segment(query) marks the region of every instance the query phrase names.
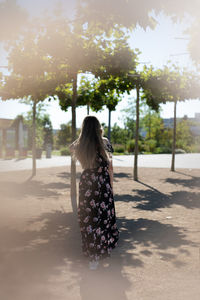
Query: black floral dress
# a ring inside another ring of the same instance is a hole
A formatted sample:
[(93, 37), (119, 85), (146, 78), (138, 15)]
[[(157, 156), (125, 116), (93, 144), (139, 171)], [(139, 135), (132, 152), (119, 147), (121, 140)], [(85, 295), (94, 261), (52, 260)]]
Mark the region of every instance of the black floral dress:
[(91, 260), (98, 260), (110, 256), (110, 252), (117, 244), (119, 234), (116, 223), (115, 209), (112, 188), (110, 182), (110, 177), (108, 171), (108, 164), (98, 152), (97, 154), (97, 160), (99, 164), (98, 168), (84, 170), (81, 175), (79, 186), (79, 201), (78, 214), (82, 240), (82, 249), (84, 254)]

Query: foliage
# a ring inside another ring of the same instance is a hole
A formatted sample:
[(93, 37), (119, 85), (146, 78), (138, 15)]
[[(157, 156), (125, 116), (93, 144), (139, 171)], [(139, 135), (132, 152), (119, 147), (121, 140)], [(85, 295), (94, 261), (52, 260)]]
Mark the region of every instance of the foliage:
[[(101, 58), (99, 61), (98, 69), (96, 64), (95, 71), (92, 66), (92, 62), (88, 63), (87, 70), (93, 73), (95, 77), (92, 79), (82, 75), (80, 82), (79, 87), (77, 91), (77, 96), (76, 107), (85, 105), (89, 105), (93, 111), (100, 111), (104, 105), (110, 110), (115, 110), (116, 106), (121, 99), (120, 94), (125, 91), (126, 87), (122, 82), (123, 79), (119, 76), (123, 76), (125, 72), (127, 72), (135, 67), (136, 54), (130, 50), (126, 43), (126, 39), (119, 42), (120, 48), (116, 41), (113, 42), (113, 45), (117, 44), (115, 48), (112, 47), (103, 49), (103, 45), (98, 45), (99, 48), (95, 50)], [(56, 95), (58, 97), (60, 105), (62, 110), (66, 111), (71, 105), (73, 92), (72, 82), (70, 82), (70, 73), (66, 64), (66, 71), (68, 75), (67, 83), (60, 84), (55, 90), (52, 95)], [(81, 65), (77, 68), (83, 72)], [(123, 60), (123, 64), (119, 59), (119, 56)], [(125, 56), (127, 63), (124, 63)], [(80, 56), (82, 56), (81, 49), (80, 50)], [(91, 41), (94, 43), (96, 41)], [(84, 40), (84, 37), (81, 38)]]
[(143, 127), (146, 132), (146, 139), (148, 140), (152, 139), (156, 141), (156, 146), (159, 146), (162, 142), (162, 137), (164, 129), (164, 124), (162, 118), (161, 118), (159, 113), (149, 111), (146, 115), (142, 120), (142, 122), (141, 122)]
[(66, 156), (70, 155), (70, 151), (68, 147), (62, 147), (60, 150), (60, 155), (62, 156)]
[[(114, 144), (121, 144), (125, 145), (128, 139), (128, 131), (129, 130), (122, 128), (115, 123), (111, 130), (111, 142)], [(115, 150), (117, 153), (116, 149)]]
[(177, 148), (179, 148), (184, 150), (187, 152), (191, 152), (191, 146), (194, 144), (195, 140), (193, 135), (192, 134), (190, 129), (191, 123), (189, 120), (183, 118), (182, 120), (178, 122), (177, 127), (177, 143), (176, 141)]
[(153, 11), (157, 14), (161, 11), (170, 16), (174, 20), (180, 19), (184, 18), (186, 12), (194, 16), (199, 16), (200, 5), (199, 5), (198, 1), (192, 0), (190, 2), (181, 0), (176, 0), (175, 4), (171, 1), (150, 1), (142, 0), (139, 2), (135, 0), (128, 1), (118, 0), (116, 5), (116, 0), (110, 0), (108, 1), (104, 0), (98, 1), (87, 0), (80, 1), (79, 14), (84, 22), (89, 24), (90, 27), (96, 27), (109, 33), (110, 30), (115, 26), (121, 26), (129, 28), (135, 28), (137, 25), (145, 29), (149, 27), (153, 29), (156, 26), (157, 22), (152, 16), (151, 12)]
[(159, 103), (165, 103), (169, 101), (183, 101), (191, 99), (195, 99), (199, 97), (200, 88), (198, 76), (193, 73), (188, 71), (185, 69), (182, 70), (173, 64), (172, 66), (164, 66), (164, 68), (155, 70), (152, 67), (146, 70), (146, 77), (144, 83), (143, 99), (146, 99), (147, 104), (153, 101), (159, 108)]
[(45, 114), (43, 117), (42, 123), (44, 138), (44, 145), (48, 145), (47, 144), (53, 145), (53, 130), (52, 123), (51, 123), (49, 115)]
[(157, 141), (153, 139), (147, 139), (149, 140), (145, 140), (144, 148), (145, 152), (154, 153), (155, 153), (156, 149)]
[[(129, 153), (133, 153), (135, 148), (135, 140), (133, 139), (134, 140), (130, 140), (128, 141), (126, 146), (127, 150)], [(139, 151), (142, 151), (143, 149), (143, 144), (141, 140), (139, 140), (138, 143), (139, 147)]]
[[(39, 148), (44, 148), (46, 144), (47, 143), (51, 143), (53, 146), (53, 131), (52, 124), (50, 120), (50, 116), (49, 115), (45, 113), (45, 105), (42, 103), (38, 103), (38, 110), (36, 116), (36, 147)], [(24, 121), (27, 126), (28, 126), (28, 144), (29, 150), (32, 146), (32, 131), (33, 117), (32, 110), (30, 110), (30, 111), (23, 115)]]
[[(125, 129), (128, 131), (128, 139), (133, 139), (135, 136), (135, 132), (136, 128), (135, 128), (136, 110), (136, 99), (131, 97), (131, 98), (128, 99), (127, 106), (122, 111), (123, 115), (122, 116), (122, 121), (123, 119)], [(142, 118), (145, 115), (146, 111), (146, 103), (143, 101), (139, 103), (139, 111)], [(140, 122), (140, 126), (141, 128), (142, 119)]]
[(115, 153), (120, 153), (120, 154), (124, 153), (126, 149), (125, 150), (125, 145), (123, 144), (119, 145), (121, 144), (115, 144), (114, 146), (113, 144), (114, 152)]
[(66, 123), (68, 124), (62, 124), (60, 125), (60, 129), (57, 134), (57, 147), (64, 146), (65, 146), (71, 142), (71, 122)]
[[(160, 116), (160, 114), (144, 107), (143, 106), (142, 111), (143, 118), (141, 118), (140, 125), (140, 133), (141, 131), (145, 132), (145, 137), (143, 140), (140, 136), (139, 146), (139, 150), (148, 153), (171, 153), (172, 145), (172, 140), (173, 132), (172, 128), (168, 128), (164, 127), (163, 119)], [(198, 142), (198, 138), (194, 136), (191, 131), (191, 126), (195, 126), (195, 123), (183, 118), (182, 120), (178, 120), (177, 125), (177, 147), (187, 152), (195, 152), (199, 151)], [(112, 129), (112, 132), (114, 132), (114, 140), (111, 142), (115, 141), (119, 144), (123, 144), (126, 143), (126, 148), (128, 152), (134, 152), (134, 139), (129, 139), (129, 133), (127, 129), (127, 124), (124, 129), (120, 127), (115, 124)], [(124, 115), (124, 119), (129, 121), (128, 117), (131, 110), (131, 107), (134, 108), (133, 104), (130, 104), (130, 110), (122, 110), (127, 113)], [(134, 124), (134, 120), (129, 120), (133, 123), (130, 124)]]
[(198, 67), (200, 67), (200, 48), (199, 46), (200, 42), (199, 21), (198, 19), (195, 24), (195, 26), (194, 24), (190, 30), (190, 41), (188, 47), (189, 52), (192, 59), (195, 62)]

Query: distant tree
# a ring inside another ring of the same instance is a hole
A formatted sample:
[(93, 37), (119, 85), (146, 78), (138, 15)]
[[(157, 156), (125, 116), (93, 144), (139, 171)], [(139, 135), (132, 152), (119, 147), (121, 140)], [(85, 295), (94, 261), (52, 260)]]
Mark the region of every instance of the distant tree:
[[(43, 104), (45, 103), (38, 103), (37, 108), (37, 112), (35, 120), (35, 129), (36, 135), (35, 133), (36, 148), (45, 148), (45, 145), (49, 143), (53, 145), (53, 130), (51, 121), (49, 115), (45, 113), (45, 109), (46, 105)], [(33, 117), (32, 108), (31, 110), (24, 114), (23, 113), (23, 118), (25, 123), (28, 127), (28, 146), (30, 150), (32, 148), (33, 136), (32, 137), (33, 130)], [(31, 101), (23, 100), (22, 103), (25, 103), (29, 105), (32, 105)]]
[(53, 128), (52, 123), (48, 114), (46, 114), (43, 116), (42, 123), (44, 138), (44, 145), (42, 146), (46, 147), (49, 143), (53, 148)]
[(148, 79), (145, 83), (144, 96), (147, 100), (147, 102), (152, 100), (159, 105), (159, 103), (165, 103), (170, 101), (174, 103), (174, 118), (173, 131), (172, 152), (171, 171), (175, 171), (175, 160), (176, 138), (176, 118), (177, 102), (192, 99), (199, 98), (199, 80), (197, 76), (193, 73), (186, 70), (182, 70), (176, 66), (170, 67), (166, 66), (162, 69), (154, 70), (150, 69), (148, 73)]
[[(96, 91), (101, 97), (102, 101), (102, 105), (105, 105), (108, 110), (108, 132), (107, 136), (110, 141), (111, 139), (111, 112), (115, 110), (117, 105), (121, 100), (121, 96), (124, 92), (124, 90), (120, 88), (119, 87), (119, 83), (121, 79), (120, 77), (115, 78), (111, 75), (105, 79), (100, 80), (96, 85)], [(92, 102), (92, 106), (95, 111), (95, 109), (96, 103), (95, 103), (94, 107)], [(95, 97), (94, 100), (96, 102)]]
[(183, 119), (178, 122), (177, 125), (177, 130), (176, 134), (177, 138), (177, 144), (176, 142), (177, 148), (179, 148), (184, 150), (187, 152), (191, 152), (192, 146), (195, 142), (195, 139), (191, 131), (191, 125), (192, 125), (191, 121), (188, 120), (183, 118)]
[(57, 138), (57, 144), (60, 148), (60, 146), (65, 146), (71, 142), (71, 122), (66, 123), (68, 124), (61, 124), (60, 126), (60, 130), (58, 131)]
[[(142, 102), (145, 98), (141, 97), (141, 93), (144, 89), (145, 88), (145, 84), (149, 77), (149, 71), (146, 66), (145, 66), (142, 71), (138, 72), (134, 71), (134, 70), (128, 74), (127, 78), (128, 88), (128, 93), (130, 93), (130, 91), (135, 89), (136, 93), (136, 106), (135, 111), (136, 115), (135, 124), (135, 128), (134, 155), (134, 160), (133, 177), (135, 181), (138, 181), (138, 159), (139, 145), (139, 141), (140, 111), (140, 104), (142, 99)], [(152, 109), (157, 110), (159, 109), (159, 105), (153, 98), (149, 99), (144, 101), (152, 108)]]
[(162, 138), (162, 136), (164, 128), (164, 124), (159, 112), (150, 112), (146, 114), (146, 115), (142, 120), (141, 122), (146, 132), (146, 139), (152, 139), (156, 141), (156, 146), (160, 146)]
[[(128, 133), (128, 138), (130, 139), (134, 139), (135, 137), (135, 132), (136, 114), (136, 100), (134, 97), (130, 97), (127, 102), (127, 106), (120, 112), (122, 112), (122, 116), (121, 120), (123, 121), (125, 129), (127, 129)], [(139, 103), (139, 112), (141, 117), (140, 128), (142, 127), (143, 118), (145, 115), (147, 109), (145, 108), (148, 107), (144, 101), (143, 101)]]
[(111, 130), (111, 142), (114, 144), (121, 144), (126, 145), (126, 144), (128, 140), (128, 130), (117, 125), (117, 123), (114, 123), (114, 125)]
[(4, 84), (0, 91), (0, 95), (3, 100), (16, 99), (28, 99), (28, 100), (32, 107), (32, 122), (33, 120), (32, 129), (32, 176), (36, 176), (36, 127), (37, 109), (38, 103), (46, 99), (49, 94), (51, 94), (52, 88), (56, 87), (58, 78), (53, 76), (49, 69), (49, 59), (48, 55), (45, 56), (40, 50), (39, 42), (40, 36), (40, 32), (37, 32), (34, 28), (27, 32), (18, 40), (12, 46), (9, 55), (9, 62), (10, 74), (4, 77)]

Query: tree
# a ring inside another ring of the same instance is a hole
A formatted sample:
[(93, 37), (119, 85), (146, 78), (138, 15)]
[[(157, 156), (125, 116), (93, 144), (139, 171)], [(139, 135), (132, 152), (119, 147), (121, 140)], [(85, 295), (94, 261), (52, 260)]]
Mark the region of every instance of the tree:
[[(121, 77), (113, 77), (112, 75), (108, 77), (106, 75), (106, 79), (103, 79), (99, 80), (95, 86), (95, 92), (98, 93), (101, 98), (101, 102), (102, 106), (105, 105), (108, 110), (108, 139), (111, 140), (111, 112), (115, 110), (117, 105), (121, 100), (121, 96), (124, 92), (124, 90), (119, 87), (119, 83), (121, 79)], [(96, 105), (96, 100), (94, 96), (91, 106), (94, 110), (98, 111)]]
[[(117, 39), (114, 34), (107, 38), (104, 34), (98, 35), (96, 31), (88, 31), (87, 26), (83, 26), (78, 22), (69, 24), (65, 19), (60, 18), (47, 23), (49, 24), (41, 41), (41, 48), (51, 57), (52, 65), (56, 67), (55, 73), (59, 75), (61, 71), (65, 71), (66, 76), (62, 78), (60, 83), (53, 93), (61, 100), (61, 95), (57, 94), (63, 91), (63, 88), (66, 89), (66, 98), (61, 102), (66, 102), (63, 107), (67, 108), (71, 106), (72, 110), (72, 143), (76, 137), (76, 108), (79, 102), (77, 79), (79, 73), (91, 73), (97, 78), (103, 78), (105, 79), (111, 75), (116, 76), (123, 74), (134, 67), (135, 52), (131, 51), (128, 45), (127, 39), (118, 28), (114, 33), (118, 32)], [(76, 179), (75, 175), (76, 171), (76, 164), (72, 155), (71, 166), (71, 195), (73, 210), (76, 211)], [(67, 90), (66, 88), (66, 84), (68, 84)], [(70, 90), (71, 94), (67, 92)]]
[(163, 120), (162, 119), (159, 112), (151, 112), (151, 109), (149, 109), (149, 111), (142, 120), (142, 124), (147, 133), (146, 135), (146, 139), (155, 139), (157, 142), (157, 146), (159, 146), (159, 142), (161, 138), (161, 133), (164, 128)]
[(88, 0), (81, 0), (79, 10), (79, 15), (82, 19), (82, 22), (88, 22), (91, 27), (95, 26), (102, 29), (107, 31), (117, 25), (124, 27), (134, 29), (137, 25), (145, 29), (148, 27), (154, 28), (158, 22), (151, 15), (152, 11), (157, 14), (163, 12), (167, 15), (169, 15), (173, 20), (182, 19), (185, 17), (185, 13), (187, 13), (194, 17), (199, 17), (200, 5), (199, 1), (193, 0), (189, 2), (186, 0), (176, 0), (176, 2), (170, 1), (164, 1), (160, 0), (156, 1), (150, 1), (142, 0), (139, 2), (135, 0), (124, 1), (122, 0), (104, 0), (100, 1)]
[[(43, 136), (42, 119), (44, 110), (44, 106), (43, 103), (38, 103), (37, 106), (37, 112), (35, 116), (35, 142), (36, 148), (42, 148), (43, 144)], [(23, 114), (23, 117), (24, 121), (28, 128), (28, 148), (32, 150), (33, 142), (33, 104), (31, 100), (29, 99), (24, 99), (21, 101), (20, 102), (30, 106), (30, 110), (27, 113)]]
[[(128, 92), (129, 94), (131, 90), (136, 89), (136, 106), (135, 110), (136, 114), (135, 129), (135, 133), (134, 154), (134, 162), (133, 177), (135, 181), (138, 181), (138, 162), (139, 142), (139, 129), (140, 109), (140, 93), (141, 89), (144, 89), (145, 85), (145, 84), (148, 79), (149, 70), (145, 66), (143, 70), (144, 71), (138, 72), (133, 71), (128, 74), (127, 78), (129, 89), (128, 87)], [(154, 100), (153, 98), (149, 99), (148, 98), (147, 104), (153, 108), (153, 109), (158, 110), (159, 106)], [(144, 99), (143, 97), (142, 100)]]
[(32, 29), (17, 41), (12, 46), (9, 56), (9, 63), (10, 75), (4, 77), (4, 83), (1, 89), (0, 93), (3, 100), (14, 99), (27, 99), (32, 106), (32, 122), (33, 120), (32, 129), (32, 176), (36, 176), (36, 126), (37, 104), (45, 99), (51, 92), (52, 88), (56, 86), (58, 78), (53, 77), (52, 74), (46, 72), (49, 70), (49, 58), (41, 53), (40, 48), (38, 43), (39, 39), (39, 33), (34, 32)]
[(199, 17), (190, 28), (188, 31), (190, 35), (189, 38), (188, 48), (190, 56), (195, 64), (199, 72), (200, 68), (200, 37), (199, 28), (200, 24)]
[(118, 123), (114, 123), (114, 125), (111, 130), (111, 142), (114, 144), (121, 144), (126, 145), (126, 144), (128, 140), (128, 130), (124, 128), (122, 128), (118, 125), (116, 124)]
[(66, 123), (68, 124), (61, 124), (60, 126), (60, 130), (58, 131), (57, 138), (57, 145), (60, 146), (67, 146), (65, 145), (70, 144), (71, 140), (71, 122)]
[(155, 70), (151, 69), (148, 75), (148, 79), (145, 84), (145, 89), (144, 96), (147, 100), (147, 102), (152, 100), (159, 105), (159, 103), (165, 103), (168, 101), (174, 102), (174, 116), (173, 133), (172, 152), (171, 171), (175, 171), (175, 160), (176, 138), (176, 112), (177, 102), (197, 98), (199, 94), (199, 88), (198, 77), (194, 74), (185, 70), (180, 70), (178, 67), (174, 66), (170, 70), (170, 68), (166, 66), (162, 69)]
[(141, 121), (143, 129), (147, 132), (145, 137), (144, 146), (146, 151), (148, 152), (161, 153), (165, 148), (166, 150), (164, 136), (165, 138), (166, 134), (164, 134), (164, 124), (159, 112), (152, 112), (150, 108), (149, 111)]
[(42, 146), (47, 147), (45, 146), (49, 145), (53, 146), (53, 129), (52, 124), (50, 118), (48, 114), (46, 114), (43, 116), (42, 123), (43, 132), (44, 138), (43, 136), (44, 145)]
[(195, 142), (195, 139), (191, 131), (191, 125), (192, 125), (191, 121), (190, 121), (185, 118), (182, 118), (177, 124), (177, 147), (186, 151), (187, 152), (191, 152), (192, 146)]

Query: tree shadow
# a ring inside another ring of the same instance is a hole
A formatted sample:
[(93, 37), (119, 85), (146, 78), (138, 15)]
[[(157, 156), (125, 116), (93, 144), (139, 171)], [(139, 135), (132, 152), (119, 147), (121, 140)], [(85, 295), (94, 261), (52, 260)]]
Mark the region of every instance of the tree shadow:
[(195, 177), (190, 174), (188, 174), (184, 172), (175, 170), (174, 172), (178, 174), (179, 174), (193, 178), (193, 177)]
[(20, 183), (14, 182), (12, 181), (0, 182), (1, 197), (18, 198), (20, 198), (26, 196), (33, 196), (48, 199), (48, 197), (56, 198), (61, 194), (56, 190), (66, 189), (70, 187), (70, 184), (61, 182), (56, 182), (48, 183), (46, 184), (41, 181), (35, 180), (28, 181), (30, 180)]
[(171, 196), (170, 198), (168, 195), (152, 190), (137, 190), (137, 201), (135, 202), (141, 202), (135, 206), (138, 209), (155, 211), (161, 209), (161, 208), (170, 207), (172, 204)]
[(167, 206), (168, 207), (172, 204), (172, 200), (169, 196), (159, 192), (152, 190), (135, 190), (133, 191), (137, 193), (133, 195), (127, 194), (116, 194), (114, 197), (116, 202), (117, 201), (128, 202), (132, 202), (139, 203), (134, 206), (135, 208), (145, 210), (158, 210)]
[[(0, 292), (2, 299), (8, 299), (8, 293), (11, 299), (35, 299), (36, 297), (43, 300), (47, 299), (51, 300), (60, 299), (59, 295), (66, 291), (65, 299), (76, 299), (77, 294), (73, 297), (74, 290), (80, 287), (80, 296), (82, 300), (102, 299), (102, 296), (110, 295), (112, 298), (114, 294), (116, 300), (126, 300), (125, 291), (130, 284), (126, 278), (121, 274), (122, 266), (122, 259), (113, 257), (111, 266), (104, 267), (103, 264), (95, 274), (88, 269), (88, 261), (82, 256), (80, 234), (77, 222), (72, 213), (65, 213), (58, 211), (50, 213), (44, 213), (39, 217), (29, 221), (29, 225), (42, 224), (40, 230), (34, 230), (20, 231), (13, 229), (4, 228), (0, 233), (4, 241), (1, 245), (1, 262), (3, 262), (0, 269), (0, 273), (2, 280), (2, 288)], [(55, 282), (58, 289), (55, 296)], [(51, 282), (54, 287), (51, 288)], [(112, 288), (116, 285), (115, 289)]]
[(134, 207), (138, 209), (144, 210), (157, 211), (160, 209), (168, 207), (168, 208), (175, 204), (175, 205), (179, 205), (184, 207), (188, 209), (191, 209), (200, 208), (200, 193), (193, 192), (183, 191), (172, 192), (170, 195), (159, 192), (157, 189), (152, 188), (152, 189), (145, 190), (141, 189), (133, 190), (134, 194), (135, 195), (125, 194), (116, 194), (115, 197), (115, 201), (130, 202), (131, 202), (135, 203)]
[[(54, 212), (44, 213), (37, 217), (29, 221), (28, 225), (33, 226), (32, 229), (20, 231), (16, 229), (5, 228), (0, 230), (1, 240), (1, 263), (0, 273), (3, 284), (1, 290), (2, 299), (8, 299), (5, 295), (9, 293), (11, 299), (21, 300), (26, 299), (35, 299), (37, 298), (45, 300), (66, 299), (76, 299), (75, 295), (79, 286), (81, 300), (106, 299), (127, 300), (126, 293), (131, 284), (129, 280), (122, 271), (124, 266), (135, 268), (144, 266), (143, 256), (151, 256), (157, 251), (174, 264), (178, 261), (175, 255), (170, 256), (167, 251), (172, 248), (177, 250), (182, 246), (188, 245), (195, 246), (195, 244), (187, 240), (186, 236), (183, 232), (182, 228), (142, 218), (137, 220), (132, 220), (124, 218), (117, 218), (118, 226), (120, 230), (120, 238), (118, 247), (113, 252), (111, 257), (108, 261), (108, 266), (103, 265), (94, 273), (88, 270), (87, 261), (82, 255), (81, 248), (80, 233), (76, 219), (71, 212), (52, 211)], [(63, 296), (63, 290), (66, 294), (64, 298), (60, 298), (60, 292)], [(139, 247), (142, 247), (142, 251), (138, 253)]]
[(117, 172), (119, 173), (115, 173), (114, 176), (114, 181), (115, 179), (116, 178), (131, 178), (131, 174), (122, 172)]
[(183, 206), (188, 209), (193, 209), (200, 208), (200, 193), (190, 192), (184, 191), (180, 191), (178, 192), (173, 192), (171, 195), (171, 199), (173, 200), (174, 204)]
[(142, 245), (146, 251), (151, 248), (153, 243), (153, 249), (161, 250), (165, 250), (171, 248), (178, 248), (184, 245), (190, 245), (195, 246), (195, 244), (187, 239), (185, 233), (183, 233), (183, 228), (171, 225), (172, 224), (165, 224), (160, 222), (156, 220), (152, 220), (141, 218), (134, 220), (127, 219), (123, 218), (119, 218), (118, 221), (120, 230), (124, 233), (121, 234), (122, 240), (122, 248), (124, 243), (124, 249), (129, 249), (131, 243), (132, 247), (137, 247), (137, 245)]
[[(72, 178), (71, 177), (71, 173), (69, 172), (62, 172), (58, 173), (57, 177), (68, 179)], [(79, 179), (81, 175), (81, 172), (76, 172), (76, 179)]]
[[(180, 185), (187, 187), (198, 187), (199, 189), (200, 185), (200, 177), (191, 176), (191, 178), (189, 179), (172, 178), (167, 178), (166, 177), (165, 182), (173, 184)], [(184, 175), (186, 175), (185, 173)], [(188, 174), (187, 176), (189, 176)]]

